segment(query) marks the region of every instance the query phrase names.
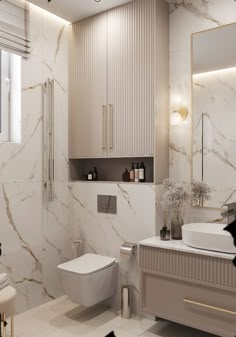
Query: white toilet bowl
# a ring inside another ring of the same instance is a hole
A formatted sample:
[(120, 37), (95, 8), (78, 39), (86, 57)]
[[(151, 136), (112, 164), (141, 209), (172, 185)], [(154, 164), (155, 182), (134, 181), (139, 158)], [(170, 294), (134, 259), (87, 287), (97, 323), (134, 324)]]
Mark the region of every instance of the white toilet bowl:
[(89, 307), (94, 305), (110, 297), (114, 294), (116, 288), (117, 272), (117, 263), (115, 258), (113, 258), (92, 254), (87, 254), (78, 258), (62, 264), (58, 266), (63, 286), (65, 292), (72, 301), (84, 306)]

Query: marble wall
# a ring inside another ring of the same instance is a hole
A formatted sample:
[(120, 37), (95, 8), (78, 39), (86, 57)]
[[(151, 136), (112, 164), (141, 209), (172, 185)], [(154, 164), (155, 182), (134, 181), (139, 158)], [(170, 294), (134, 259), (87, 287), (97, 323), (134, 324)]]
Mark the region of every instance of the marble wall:
[(234, 127), (236, 124), (236, 101), (235, 97), (236, 77), (236, 68), (204, 74), (196, 74), (193, 78), (193, 173), (193, 178), (200, 181), (203, 175), (203, 181), (207, 183), (211, 188), (211, 200), (205, 201), (204, 206), (211, 207), (223, 207), (224, 204), (234, 202), (236, 197), (235, 195), (236, 189), (236, 155), (235, 146), (236, 140)]
[[(191, 95), (191, 34), (200, 31), (230, 23), (236, 22), (236, 2), (233, 0), (175, 0), (169, 0), (170, 8), (170, 112), (181, 103), (186, 104), (190, 112), (187, 122), (180, 125), (170, 125), (170, 174), (172, 178), (180, 179), (191, 180), (191, 146), (192, 136)], [(201, 221), (212, 221), (220, 216), (220, 211), (204, 210), (191, 210), (192, 215), (195, 220), (201, 219)]]
[[(68, 220), (68, 167), (67, 140), (68, 96), (67, 92), (68, 82), (68, 35), (70, 28), (65, 22), (41, 10), (30, 4), (30, 19), (32, 46), (32, 56), (28, 59), (22, 59), (22, 140), (20, 144), (12, 143), (0, 143), (0, 212), (1, 216), (0, 233), (0, 241), (2, 245), (2, 256), (0, 260), (0, 272), (6, 272), (10, 278), (11, 284), (17, 288), (17, 312), (21, 312), (51, 299), (61, 294), (62, 290), (58, 280), (56, 265), (71, 257), (71, 248), (72, 232)], [(47, 206), (45, 203), (43, 177), (43, 122), (42, 96), (42, 85), (48, 77), (55, 79), (55, 201)]]
[[(125, 257), (120, 256), (120, 247), (125, 241), (135, 243), (146, 238), (154, 236), (156, 232), (156, 206), (155, 197), (156, 189), (154, 184), (143, 184), (107, 183), (95, 183), (73, 182), (69, 186), (70, 194), (70, 212), (71, 216), (70, 221), (73, 225), (73, 235), (74, 239), (84, 238), (84, 242), (83, 253), (89, 252), (114, 257), (119, 260), (119, 271), (116, 297), (113, 300), (113, 307), (120, 308), (120, 289), (122, 284), (129, 284), (132, 288), (132, 303), (133, 311), (137, 312), (139, 308), (139, 298), (140, 300), (138, 269), (138, 256), (133, 262), (129, 262)], [(113, 215), (103, 214), (97, 212), (97, 194), (113, 195), (117, 196), (117, 214)]]

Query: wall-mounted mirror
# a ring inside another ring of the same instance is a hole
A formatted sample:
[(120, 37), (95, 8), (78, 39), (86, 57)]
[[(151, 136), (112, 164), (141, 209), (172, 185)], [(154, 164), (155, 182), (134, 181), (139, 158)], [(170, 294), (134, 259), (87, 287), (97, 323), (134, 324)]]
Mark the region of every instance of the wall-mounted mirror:
[(198, 33), (192, 35), (192, 108), (193, 120), (192, 177), (193, 181), (202, 182), (211, 188), (210, 200), (201, 200), (200, 204), (193, 206), (198, 206), (220, 208), (225, 204), (236, 200), (236, 46), (235, 42), (236, 32), (236, 23), (205, 31)]

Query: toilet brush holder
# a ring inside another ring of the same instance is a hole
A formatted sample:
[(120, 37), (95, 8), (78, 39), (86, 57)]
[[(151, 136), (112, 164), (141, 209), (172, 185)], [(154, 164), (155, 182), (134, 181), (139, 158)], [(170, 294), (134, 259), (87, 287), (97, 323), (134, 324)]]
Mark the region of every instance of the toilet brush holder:
[(125, 319), (130, 319), (131, 317), (131, 287), (127, 285), (125, 285), (121, 287), (121, 317)]

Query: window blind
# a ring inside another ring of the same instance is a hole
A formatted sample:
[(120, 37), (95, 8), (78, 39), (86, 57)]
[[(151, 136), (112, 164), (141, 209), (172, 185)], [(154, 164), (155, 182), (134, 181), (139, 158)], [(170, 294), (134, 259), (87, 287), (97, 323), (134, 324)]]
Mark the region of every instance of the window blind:
[(29, 25), (29, 4), (24, 0), (0, 0), (0, 48), (9, 52), (20, 55), (24, 57), (29, 57), (30, 53), (30, 48)]

